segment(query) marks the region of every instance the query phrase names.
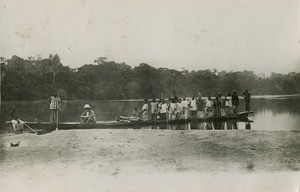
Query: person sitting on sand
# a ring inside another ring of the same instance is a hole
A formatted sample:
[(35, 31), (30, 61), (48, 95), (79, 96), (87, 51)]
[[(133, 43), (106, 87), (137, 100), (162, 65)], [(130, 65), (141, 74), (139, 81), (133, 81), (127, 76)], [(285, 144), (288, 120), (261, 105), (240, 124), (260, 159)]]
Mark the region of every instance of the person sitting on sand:
[(97, 122), (96, 118), (95, 113), (91, 108), (89, 104), (85, 104), (84, 108), (85, 110), (83, 114), (81, 116), (81, 123), (86, 124), (95, 124)]
[(10, 118), (11, 116), (11, 121), (13, 128), (15, 132), (19, 132), (22, 133), (24, 126), (24, 122), (20, 120), (20, 119), (17, 113), (16, 106), (14, 105), (13, 104), (12, 109), (9, 113)]

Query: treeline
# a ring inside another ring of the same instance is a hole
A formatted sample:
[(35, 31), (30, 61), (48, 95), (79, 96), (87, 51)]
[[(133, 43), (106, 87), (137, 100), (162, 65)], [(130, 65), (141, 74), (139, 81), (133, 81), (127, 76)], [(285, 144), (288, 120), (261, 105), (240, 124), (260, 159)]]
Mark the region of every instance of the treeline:
[(235, 89), (240, 94), (246, 87), (253, 94), (263, 95), (266, 94), (293, 94), (300, 93), (300, 73), (293, 72), (286, 74), (273, 73), (269, 76), (258, 75), (251, 71), (245, 71), (229, 72), (213, 70), (204, 70), (192, 71), (184, 70), (180, 71), (164, 68), (155, 68), (142, 62), (139, 66), (133, 68), (125, 63), (117, 63), (113, 61), (109, 61), (105, 58), (101, 57), (95, 60), (93, 64), (86, 64), (77, 69), (73, 69), (62, 64), (58, 55), (51, 55), (47, 58), (36, 58), (30, 57), (26, 59), (14, 56), (10, 59), (1, 58), (1, 92), (2, 100), (6, 101), (13, 100), (36, 100), (45, 99), (54, 94), (58, 89), (60, 96), (64, 99), (123, 99), (154, 98), (163, 98), (171, 96), (175, 91), (178, 96), (189, 96), (198, 95), (199, 91), (204, 96), (210, 95), (214, 96), (219, 91), (225, 94), (229, 90)]

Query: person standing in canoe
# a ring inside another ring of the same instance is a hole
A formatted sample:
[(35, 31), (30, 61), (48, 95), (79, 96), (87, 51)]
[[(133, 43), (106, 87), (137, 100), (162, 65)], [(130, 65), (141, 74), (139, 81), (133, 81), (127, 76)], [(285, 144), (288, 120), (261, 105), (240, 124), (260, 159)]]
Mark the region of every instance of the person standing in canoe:
[(214, 104), (212, 100), (211, 101), (211, 97), (210, 94), (204, 102), (205, 106), (205, 112), (206, 116), (211, 117), (213, 114), (213, 104)]
[(204, 116), (203, 107), (204, 109), (203, 104), (202, 97), (201, 93), (199, 93), (199, 97), (197, 99), (196, 97), (197, 112), (197, 118), (203, 118)]
[(233, 90), (232, 99), (233, 114), (234, 113), (236, 115), (238, 111), (239, 99), (236, 93), (236, 90)]
[(147, 121), (148, 119), (148, 110), (149, 106), (148, 105), (148, 101), (146, 98), (144, 101), (144, 104), (142, 108), (142, 113), (141, 111), (142, 115), (142, 121)]
[(83, 114), (81, 116), (81, 123), (86, 124), (96, 124), (97, 120), (96, 119), (95, 113), (91, 108), (89, 104), (85, 104), (84, 108), (85, 110)]
[(225, 96), (225, 110), (226, 116), (231, 116), (233, 114), (232, 111), (232, 97), (230, 91), (229, 93), (228, 91), (227, 96)]
[(61, 100), (57, 93), (55, 93), (53, 97), (52, 95), (48, 100), (49, 105), (50, 103), (50, 111), (51, 109), (50, 118), (50, 123), (54, 124), (58, 122), (58, 111), (60, 111), (61, 107)]
[(154, 122), (156, 122), (157, 118), (158, 108), (158, 104), (155, 99), (156, 98), (153, 98), (151, 104), (150, 102), (151, 110), (151, 120)]
[(24, 122), (20, 120), (20, 119), (17, 112), (15, 104), (14, 106), (13, 104), (12, 109), (9, 113), (10, 118), (11, 116), (11, 121), (13, 128), (15, 132), (19, 132), (22, 133), (24, 126)]
[(163, 102), (162, 104), (163, 100), (164, 99), (159, 99), (158, 102), (158, 106), (157, 119), (161, 120), (159, 119), (161, 119), (161, 114), (160, 114), (162, 106)]
[(197, 118), (197, 102), (195, 97), (192, 97), (192, 99), (189, 103), (189, 108), (190, 114), (192, 119)]
[(176, 108), (176, 119), (182, 119), (183, 117), (183, 106), (181, 100), (181, 98), (179, 98), (177, 99)]
[(212, 112), (214, 112), (213, 116), (217, 118), (221, 117), (221, 108), (222, 102), (220, 98), (221, 96), (219, 93), (215, 98), (213, 106), (214, 107), (214, 111)]
[(167, 112), (168, 108), (167, 110), (168, 107), (163, 98), (162, 100), (160, 110), (160, 119), (163, 120), (167, 120)]
[(169, 112), (169, 120), (174, 120), (176, 119), (177, 109), (177, 103), (175, 99), (176, 98), (171, 98), (169, 109), (168, 114)]
[(189, 117), (188, 113), (189, 109), (188, 111), (188, 106), (189, 102), (185, 99), (187, 98), (183, 98), (183, 100), (181, 101), (183, 109), (183, 117), (184, 119), (188, 119)]
[(226, 115), (225, 110), (225, 99), (223, 99), (222, 94), (221, 92), (218, 92), (218, 96), (217, 96), (219, 100), (221, 105), (220, 106), (220, 116), (222, 117)]
[(245, 91), (242, 95), (243, 99), (244, 97), (245, 105), (245, 109), (246, 111), (250, 111), (250, 102), (251, 96), (249, 92), (248, 93), (248, 89), (245, 89)]

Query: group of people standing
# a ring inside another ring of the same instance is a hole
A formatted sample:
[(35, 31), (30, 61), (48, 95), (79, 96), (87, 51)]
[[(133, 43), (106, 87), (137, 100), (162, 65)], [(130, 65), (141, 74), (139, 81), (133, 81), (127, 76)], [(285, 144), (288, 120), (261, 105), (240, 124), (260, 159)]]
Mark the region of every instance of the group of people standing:
[[(239, 98), (235, 89), (231, 92), (233, 93), (229, 92), (224, 96), (219, 92), (214, 99), (210, 96), (203, 100), (201, 96), (197, 97), (193, 97), (190, 99), (184, 98), (180, 98), (175, 96), (170, 98), (166, 101), (163, 99), (158, 99), (153, 98), (149, 104), (146, 98), (140, 112), (136, 107), (132, 114), (133, 117), (137, 117), (144, 121), (149, 120), (149, 116), (152, 121), (161, 120), (166, 120), (183, 119), (194, 118), (213, 117), (232, 116), (238, 114)], [(244, 98), (245, 104), (245, 110), (248, 111), (250, 110), (250, 102), (251, 96), (247, 89), (241, 96)], [(150, 111), (150, 115), (148, 114)]]

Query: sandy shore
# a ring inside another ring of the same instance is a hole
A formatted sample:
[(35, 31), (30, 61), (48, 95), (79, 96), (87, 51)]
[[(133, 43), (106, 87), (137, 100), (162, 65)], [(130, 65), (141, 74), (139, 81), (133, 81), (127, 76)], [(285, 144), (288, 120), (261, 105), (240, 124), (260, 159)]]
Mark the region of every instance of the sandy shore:
[[(171, 130), (151, 130), (147, 129), (135, 130), (73, 130), (53, 132), (45, 135), (24, 134), (16, 135), (2, 135), (1, 141), (1, 172), (0, 191), (126, 191), (295, 191), (300, 190), (300, 132), (276, 131), (260, 131), (238, 130), (227, 131)], [(20, 142), (20, 147), (10, 147), (10, 143)]]

